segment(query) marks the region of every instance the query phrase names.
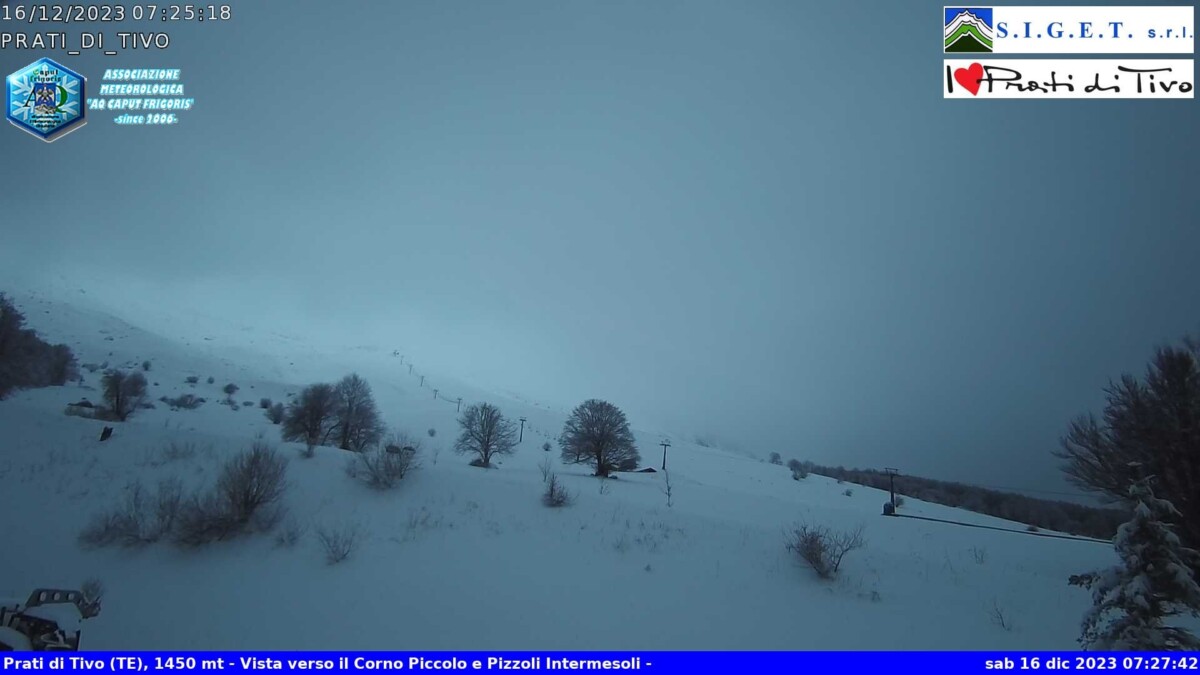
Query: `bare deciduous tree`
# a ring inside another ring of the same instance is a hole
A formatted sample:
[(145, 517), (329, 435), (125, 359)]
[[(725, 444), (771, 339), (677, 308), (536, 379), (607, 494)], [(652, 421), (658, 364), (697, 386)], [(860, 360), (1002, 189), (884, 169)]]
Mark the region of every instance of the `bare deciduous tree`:
[(493, 455), (511, 454), (517, 443), (517, 431), (514, 424), (506, 418), (496, 406), (488, 403), (473, 404), (465, 410), (458, 420), (462, 431), (455, 444), (455, 451), (461, 454), (472, 454), (477, 457), (470, 463), (477, 466), (490, 467)]
[(282, 424), (282, 436), (285, 441), (305, 442), (309, 446), (324, 445), (336, 426), (336, 397), (333, 385), (322, 383), (305, 387), (300, 394), (288, 407)]
[(1155, 490), (1160, 497), (1171, 502), (1180, 513), (1179, 536), (1189, 548), (1200, 548), (1200, 387), (1200, 343), (1189, 339), (1181, 346), (1158, 349), (1142, 381), (1128, 374), (1106, 389), (1107, 401), (1101, 422), (1091, 414), (1077, 418), (1070, 426), (1057, 456), (1065, 460), (1064, 471), (1072, 482), (1085, 489), (1102, 495), (1114, 502), (1130, 505), (1130, 488), (1144, 476), (1156, 476)]
[(369, 384), (355, 373), (343, 378), (336, 387), (336, 435), (340, 449), (360, 452), (379, 442), (382, 437), (384, 430)]
[(274, 403), (266, 409), (265, 415), (272, 423), (277, 425), (282, 423), (286, 414), (286, 410), (283, 403)]
[(625, 414), (613, 404), (597, 399), (591, 399), (577, 406), (567, 421), (559, 439), (563, 462), (589, 464), (594, 466), (596, 476), (606, 476), (627, 461), (640, 462), (640, 457)]

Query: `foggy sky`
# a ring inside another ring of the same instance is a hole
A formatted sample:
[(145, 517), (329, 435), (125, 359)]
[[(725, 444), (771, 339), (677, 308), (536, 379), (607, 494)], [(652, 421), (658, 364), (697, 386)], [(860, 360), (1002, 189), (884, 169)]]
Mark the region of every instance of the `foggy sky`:
[[(663, 0), (647, 1), (359, 2), (236, 2), (229, 25), (173, 26), (169, 52), (58, 58), (98, 84), (105, 67), (177, 67), (198, 106), (171, 129), (121, 128), (95, 113), (85, 128), (49, 145), (9, 127), (0, 130), (0, 266), (28, 277), (81, 279), (116, 303), (126, 293), (235, 321), (298, 332), (317, 342), (394, 345), (430, 369), (568, 406), (594, 396), (623, 406), (635, 427), (714, 435), (752, 452), (903, 471), (1003, 487), (1064, 490), (1051, 452), (1073, 415), (1100, 408), (1104, 384), (1126, 371), (1141, 372), (1154, 347), (1199, 329), (1196, 101), (943, 101), (940, 92), (939, 7), (928, 3)], [(45, 54), (0, 51), (4, 74)]]

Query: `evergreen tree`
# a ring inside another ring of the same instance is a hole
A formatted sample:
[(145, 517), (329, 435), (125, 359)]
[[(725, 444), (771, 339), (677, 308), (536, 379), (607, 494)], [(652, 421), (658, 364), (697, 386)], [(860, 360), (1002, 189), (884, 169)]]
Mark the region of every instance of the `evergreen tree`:
[(1085, 615), (1080, 643), (1086, 648), (1094, 647), (1106, 650), (1200, 650), (1200, 640), (1182, 628), (1165, 624), (1164, 619), (1183, 613), (1200, 616), (1200, 588), (1191, 571), (1200, 561), (1200, 553), (1184, 547), (1168, 521), (1180, 515), (1169, 501), (1155, 497), (1148, 479), (1143, 479), (1130, 486), (1130, 499), (1135, 504), (1131, 520), (1120, 527), (1113, 543), (1122, 563), (1102, 572), (1072, 576), (1069, 583), (1092, 590), (1094, 605)]

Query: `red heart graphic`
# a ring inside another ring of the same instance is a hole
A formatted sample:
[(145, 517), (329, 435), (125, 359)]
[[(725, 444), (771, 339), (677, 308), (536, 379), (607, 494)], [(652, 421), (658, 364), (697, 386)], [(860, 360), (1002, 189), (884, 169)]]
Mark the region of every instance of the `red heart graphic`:
[(983, 66), (978, 63), (974, 63), (968, 68), (959, 68), (954, 71), (954, 79), (965, 89), (973, 95), (977, 95), (984, 75)]

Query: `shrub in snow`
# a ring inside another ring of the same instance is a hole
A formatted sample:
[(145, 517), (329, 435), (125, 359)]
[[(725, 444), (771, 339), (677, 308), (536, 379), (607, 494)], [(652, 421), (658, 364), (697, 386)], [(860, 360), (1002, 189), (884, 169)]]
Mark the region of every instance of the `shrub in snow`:
[(850, 497), (853, 495), (853, 490), (848, 488), (844, 490), (842, 494), (845, 496)]
[(188, 384), (194, 384), (198, 383), (199, 379), (198, 376), (190, 376), (186, 378), (185, 382)]
[(979, 565), (985, 564), (987, 560), (987, 549), (982, 547), (977, 547), (973, 546), (970, 550), (975, 561)]
[(82, 598), (84, 604), (90, 606), (98, 606), (103, 599), (105, 590), (103, 584), (98, 578), (90, 577), (81, 584), (80, 591)]
[(173, 398), (164, 396), (159, 399), (174, 409), (193, 410), (205, 403), (205, 399), (189, 393), (178, 396)]
[(111, 370), (106, 372), (101, 381), (104, 398), (115, 420), (124, 421), (143, 403), (147, 392), (147, 381), (141, 373), (135, 372), (131, 374), (120, 370)]
[(265, 415), (272, 423), (278, 425), (283, 422), (285, 415), (285, 406), (281, 403), (274, 403), (266, 410)]
[(259, 404), (260, 408), (264, 410), (270, 409), (272, 405), (272, 400), (269, 398), (261, 398)]
[(1011, 619), (1007, 615), (997, 600), (994, 599), (990, 613), (990, 616), (994, 624), (1006, 631), (1011, 631), (1013, 627)]
[(359, 527), (353, 523), (346, 523), (338, 526), (318, 528), (317, 537), (325, 553), (327, 563), (333, 565), (344, 561), (349, 558), (353, 551), (359, 538)]
[(454, 448), (459, 454), (472, 454), (476, 457), (470, 462), (472, 466), (490, 468), (494, 456), (512, 454), (517, 442), (517, 431), (514, 424), (503, 415), (497, 406), (487, 403), (470, 405), (461, 415), (458, 421), (461, 429), (460, 435), (456, 441)]
[(545, 456), (538, 466), (544, 483), (549, 480), (552, 472), (552, 464), (550, 456)]
[(592, 398), (576, 407), (565, 424), (559, 440), (563, 463), (588, 464), (594, 466), (596, 476), (605, 476), (629, 459), (636, 465), (640, 462), (640, 457), (625, 414), (613, 404)]
[(551, 444), (548, 442), (544, 442), (542, 446), (542, 449), (546, 452), (550, 452), (552, 448)]
[(248, 451), (242, 452), (227, 462), (218, 479), (216, 490), (234, 521), (239, 524), (247, 524), (265, 508), (276, 505), (281, 499), (286, 488), (286, 476), (287, 460), (265, 443), (258, 442)]
[(147, 372), (151, 370), (151, 363), (149, 360), (145, 360), (142, 364), (142, 369)]
[(277, 522), (282, 512), (280, 503), (286, 488), (286, 459), (264, 443), (255, 443), (250, 450), (240, 453), (225, 463), (213, 491), (196, 495), (185, 504), (178, 520), (176, 541), (182, 544), (196, 546), (227, 538), (251, 528), (266, 530)]
[(555, 474), (550, 474), (547, 483), (546, 490), (543, 495), (543, 502), (546, 506), (554, 508), (566, 506), (570, 504), (572, 498)]
[(68, 404), (64, 412), (68, 416), (83, 417), (81, 418), (106, 420), (109, 419), (109, 414), (106, 408), (95, 406), (91, 404), (83, 405), (77, 403), (75, 404)]
[(174, 542), (186, 546), (200, 546), (229, 537), (236, 531), (236, 525), (231, 516), (215, 492), (194, 494), (183, 506), (180, 512), (174, 534)]
[(783, 465), (781, 454), (777, 452), (771, 452), (769, 456), (769, 462), (774, 465)]
[(1070, 583), (1091, 590), (1094, 604), (1084, 617), (1080, 642), (1085, 649), (1094, 647), (1104, 650), (1200, 650), (1200, 641), (1183, 627), (1167, 625), (1165, 619), (1184, 613), (1200, 617), (1200, 590), (1192, 571), (1200, 562), (1200, 552), (1184, 547), (1168, 521), (1179, 517), (1180, 513), (1169, 501), (1155, 497), (1149, 479), (1143, 479), (1130, 487), (1130, 496), (1135, 505), (1130, 521), (1120, 527), (1113, 544), (1122, 562), (1111, 569), (1070, 577)]
[(422, 447), (420, 441), (415, 439), (406, 432), (402, 431), (394, 431), (387, 436), (382, 444), (385, 449), (395, 452), (408, 448), (413, 452), (420, 452)]
[(207, 383), (211, 385), (215, 383), (215, 378), (211, 376), (207, 378)]
[(304, 533), (304, 529), (299, 523), (294, 520), (289, 520), (286, 524), (275, 536), (275, 545), (281, 548), (285, 547), (290, 548), (295, 546), (303, 537)]
[(851, 551), (861, 548), (864, 544), (862, 526), (850, 532), (836, 532), (826, 527), (800, 524), (793, 531), (789, 537), (786, 545), (788, 550), (797, 554), (823, 579), (830, 579), (835, 576), (845, 555)]
[(168, 479), (160, 482), (155, 493), (149, 493), (140, 481), (127, 485), (122, 503), (112, 511), (95, 516), (79, 535), (80, 544), (90, 547), (103, 547), (115, 545), (129, 547), (146, 545), (157, 542), (172, 531), (176, 524), (183, 500), (181, 483), (175, 479)]
[(808, 477), (809, 473), (808, 469), (803, 463), (796, 459), (790, 459), (787, 464), (788, 468), (791, 470), (793, 479), (796, 480), (800, 480)]
[(254, 403), (253, 401), (243, 401), (242, 403), (242, 407), (248, 408), (253, 407)]
[(356, 454), (347, 465), (347, 473), (350, 477), (360, 481), (369, 487), (380, 490), (393, 488), (411, 471), (418, 467), (415, 459), (416, 451), (410, 446), (401, 447), (389, 446)]
[(432, 438), (436, 437), (436, 433), (437, 433), (435, 428), (429, 428), (427, 431), (428, 437)]

